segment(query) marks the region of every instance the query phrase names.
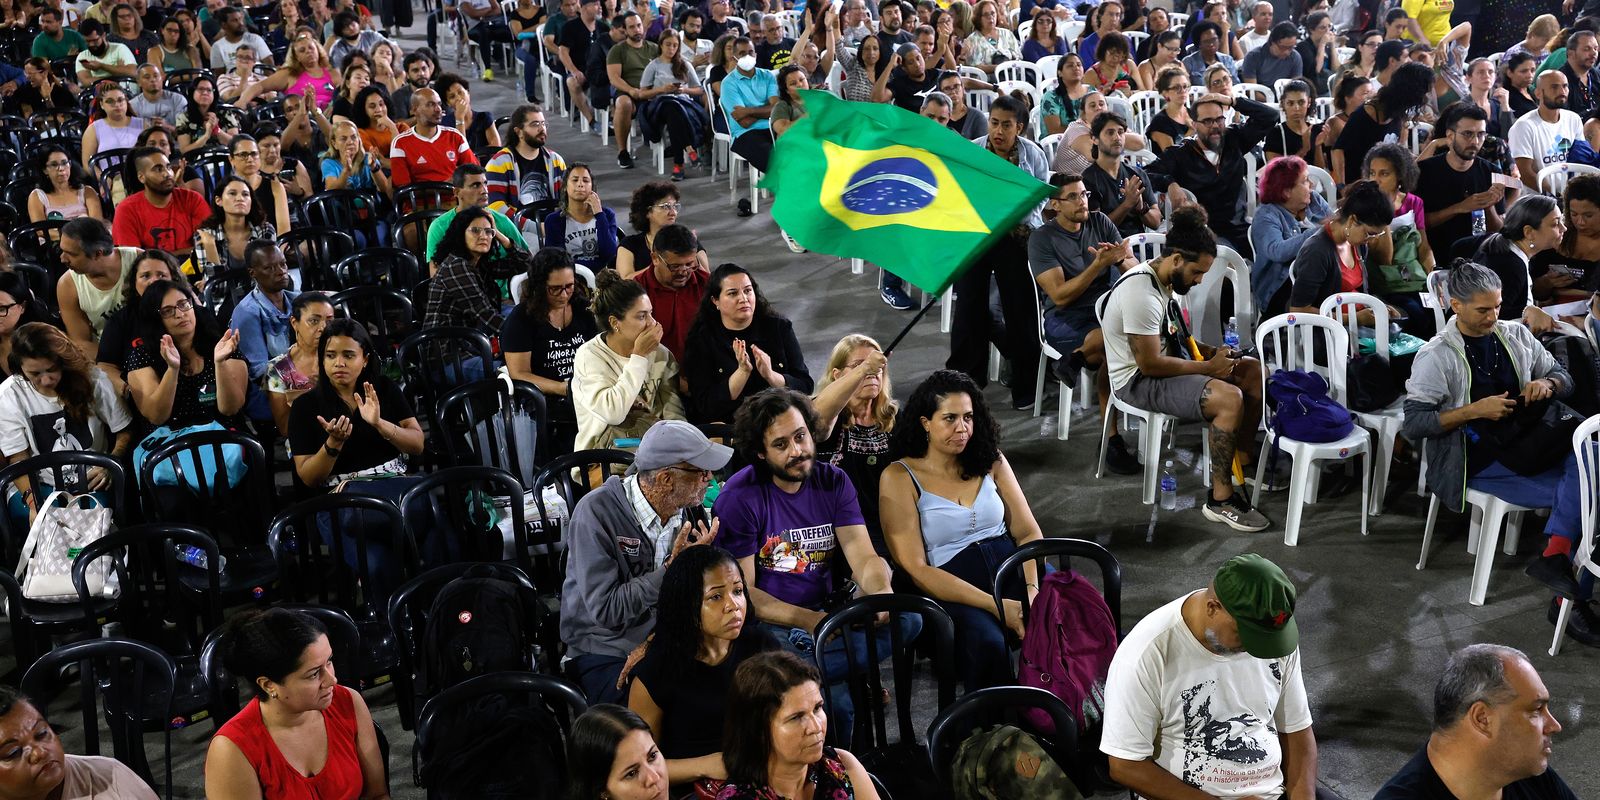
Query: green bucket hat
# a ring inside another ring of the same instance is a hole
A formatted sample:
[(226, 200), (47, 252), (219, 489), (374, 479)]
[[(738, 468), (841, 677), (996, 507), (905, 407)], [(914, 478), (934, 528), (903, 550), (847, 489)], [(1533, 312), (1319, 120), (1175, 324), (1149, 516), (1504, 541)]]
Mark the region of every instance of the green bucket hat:
[(1278, 566), (1257, 554), (1247, 553), (1232, 558), (1216, 572), (1213, 583), (1218, 600), (1236, 621), (1240, 638), (1246, 652), (1255, 658), (1266, 659), (1282, 658), (1294, 652), (1298, 645), (1298, 630), (1293, 615), (1297, 594), (1294, 585)]

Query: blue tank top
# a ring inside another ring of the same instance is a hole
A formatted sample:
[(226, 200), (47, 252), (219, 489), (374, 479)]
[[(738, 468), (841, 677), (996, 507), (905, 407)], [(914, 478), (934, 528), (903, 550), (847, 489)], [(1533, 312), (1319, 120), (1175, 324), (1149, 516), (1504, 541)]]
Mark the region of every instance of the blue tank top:
[(970, 545), (996, 536), (1006, 535), (1004, 503), (998, 492), (992, 473), (983, 478), (973, 504), (970, 508), (939, 495), (926, 491), (911, 468), (903, 462), (895, 462), (908, 473), (918, 490), (917, 506), (927, 560), (931, 566), (941, 567)]

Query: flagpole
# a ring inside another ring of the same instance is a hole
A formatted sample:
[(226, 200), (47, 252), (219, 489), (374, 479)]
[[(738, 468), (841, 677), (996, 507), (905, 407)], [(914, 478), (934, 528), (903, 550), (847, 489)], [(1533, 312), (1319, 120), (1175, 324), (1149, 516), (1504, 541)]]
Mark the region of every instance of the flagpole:
[(888, 356), (910, 331), (934, 306), (938, 300), (938, 296), (934, 295), (928, 302), (913, 318), (883, 351), (885, 356)]

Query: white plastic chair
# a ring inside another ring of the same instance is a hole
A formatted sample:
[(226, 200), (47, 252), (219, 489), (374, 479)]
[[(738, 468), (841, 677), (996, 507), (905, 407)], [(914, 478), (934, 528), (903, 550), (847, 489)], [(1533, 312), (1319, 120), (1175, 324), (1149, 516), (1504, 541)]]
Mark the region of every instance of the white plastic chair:
[[(1036, 391), (1034, 400), (1033, 417), (1042, 416), (1048, 364), (1051, 359), (1060, 360), (1067, 356), (1049, 343), (1045, 335), (1043, 318), (1044, 312), (1043, 303), (1048, 302), (1041, 292), (1034, 292), (1039, 299), (1039, 312), (1037, 316), (1037, 332), (1041, 350), (1036, 373)], [(1074, 389), (1065, 382), (1058, 379), (1057, 440), (1068, 441), (1073, 404)], [(1080, 372), (1078, 385), (1085, 388), (1083, 399), (1092, 396), (1096, 377), (1085, 369)]]
[(1145, 149), (1124, 151), (1122, 158), (1122, 162), (1132, 165), (1143, 167), (1147, 166), (1157, 160), (1158, 156), (1149, 150)]
[(1240, 343), (1252, 342), (1256, 319), (1251, 291), (1250, 274), (1252, 264), (1236, 251), (1225, 245), (1220, 245), (1213, 265), (1200, 285), (1191, 290), (1190, 294), (1214, 292), (1215, 296), (1202, 306), (1197, 305), (1191, 312), (1191, 330), (1200, 341), (1213, 345), (1221, 343), (1226, 320), (1221, 304), (1220, 286), (1224, 280), (1232, 284), (1234, 305), (1232, 316), (1236, 318)]
[(1236, 98), (1241, 97), (1263, 103), (1277, 103), (1277, 95), (1271, 88), (1258, 83), (1240, 82), (1233, 85), (1231, 89), (1231, 95)]
[(963, 65), (957, 68), (958, 75), (963, 78), (972, 78), (979, 81), (990, 82), (991, 77), (982, 70), (975, 67)]
[(1064, 136), (1063, 132), (1046, 136), (1038, 140), (1039, 145), (1045, 154), (1047, 163), (1053, 164), (1056, 152)]
[(1084, 31), (1086, 26), (1086, 21), (1083, 19), (1075, 19), (1060, 25), (1060, 35), (1065, 41), (1070, 43), (1076, 41)]
[(1600, 175), (1600, 168), (1582, 164), (1561, 162), (1542, 168), (1537, 175), (1537, 181), (1541, 192), (1545, 194), (1558, 197), (1563, 193), (1570, 178), (1576, 175)]
[[(1247, 168), (1244, 180), (1244, 193), (1247, 201), (1246, 222), (1252, 222), (1255, 214), (1259, 207), (1259, 193), (1257, 189), (1258, 166), (1254, 158), (1247, 154), (1244, 159)], [(1225, 209), (1226, 216), (1231, 217), (1233, 212)]]
[(1327, 96), (1315, 98), (1313, 108), (1314, 114), (1317, 119), (1324, 121), (1331, 119), (1335, 114), (1334, 98)]
[(1186, 27), (1190, 20), (1190, 15), (1186, 13), (1169, 12), (1169, 18), (1171, 25), (1171, 29), (1181, 33)]
[(1041, 97), (1039, 88), (1033, 83), (1021, 80), (1001, 80), (996, 83), (1000, 95), (1010, 95), (1016, 91), (1020, 91), (1030, 98), (1030, 107), (1036, 111), (1041, 107)]
[(738, 184), (739, 166), (744, 163), (748, 168), (751, 210), (753, 214), (759, 212), (760, 189), (759, 184), (762, 173), (733, 150), (731, 146), (733, 139), (731, 132), (733, 128), (731, 117), (719, 101), (718, 110), (723, 114), (729, 133), (715, 135), (719, 138), (725, 139), (728, 144), (726, 152), (728, 160), (728, 168), (730, 191), (730, 204), (736, 204), (738, 199)]
[(1348, 64), (1354, 57), (1357, 48), (1347, 47), (1337, 47), (1335, 51), (1338, 57), (1340, 64)]
[(967, 90), (966, 97), (969, 107), (987, 113), (998, 95), (997, 92), (990, 90)]
[(801, 16), (804, 10), (798, 9), (789, 9), (775, 12), (784, 28), (784, 36), (791, 38), (798, 38), (801, 32)]
[(1302, 79), (1298, 78), (1281, 78), (1273, 81), (1272, 89), (1276, 102), (1281, 103), (1282, 97), (1285, 89), (1291, 82)]
[[(1107, 103), (1107, 110), (1116, 113), (1124, 120), (1130, 120), (1133, 115), (1133, 108), (1128, 99), (1118, 94), (1104, 95)], [(1137, 133), (1143, 137), (1143, 131), (1128, 131), (1131, 133)]]
[(843, 66), (836, 61), (832, 64), (826, 85), (827, 91), (842, 99), (842, 89), (847, 76)]
[(1423, 122), (1411, 122), (1407, 145), (1413, 154), (1420, 154), (1431, 138), (1433, 130), (1433, 125)]
[(1039, 68), (1035, 63), (1022, 60), (1008, 60), (997, 65), (994, 74), (994, 82), (1001, 83), (1012, 81), (1018, 81), (1027, 83), (1036, 88), (1041, 80)]
[(1123, 36), (1128, 40), (1130, 49), (1130, 55), (1138, 52), (1138, 48), (1149, 38), (1149, 33), (1142, 31), (1124, 31)]
[[(1366, 293), (1337, 293), (1325, 299), (1319, 309), (1320, 313), (1335, 320), (1346, 329), (1350, 344), (1347, 354), (1352, 359), (1359, 355), (1357, 315), (1362, 308), (1371, 309), (1374, 316), (1375, 353), (1386, 358), (1390, 341), (1390, 323), (1387, 305), (1381, 299)], [(1360, 426), (1373, 432), (1377, 438), (1377, 449), (1374, 454), (1373, 489), (1369, 514), (1380, 515), (1386, 494), (1386, 487), (1395, 445), (1404, 417), (1403, 396), (1387, 407), (1373, 412), (1353, 411)]]
[(1165, 243), (1165, 234), (1159, 233), (1141, 233), (1127, 238), (1125, 241), (1136, 261), (1141, 264), (1158, 258)]
[[(1516, 505), (1483, 491), (1467, 488), (1465, 492), (1465, 500), (1471, 510), (1471, 523), (1468, 540), (1468, 553), (1476, 556), (1469, 595), (1470, 604), (1481, 607), (1485, 602), (1495, 547), (1503, 523), (1507, 533), (1504, 550), (1507, 555), (1516, 555), (1523, 513), (1537, 509)], [(1441, 499), (1435, 493), (1431, 498), (1419, 560), (1415, 569), (1425, 569)]]
[(1035, 65), (1039, 75), (1039, 83), (1042, 90), (1046, 89), (1046, 81), (1054, 80), (1062, 57), (1057, 55), (1048, 55), (1040, 59)]
[[(1597, 483), (1600, 479), (1600, 415), (1584, 421), (1573, 434), (1573, 445), (1579, 468), (1579, 482), (1581, 531), (1572, 553), (1573, 562), (1579, 574), (1586, 570), (1600, 577), (1600, 565), (1594, 558), (1595, 519), (1597, 510)], [(1559, 654), (1572, 608), (1570, 601), (1562, 599), (1549, 654), (1554, 657)]]
[(1030, 38), (1033, 25), (1033, 19), (1021, 21), (1016, 27), (1016, 34), (1019, 41), (1026, 41)]
[(1324, 198), (1328, 202), (1330, 209), (1337, 207), (1338, 203), (1337, 186), (1331, 174), (1325, 169), (1312, 165), (1307, 165), (1307, 174), (1313, 181)]
[(1154, 91), (1144, 90), (1133, 93), (1128, 99), (1132, 111), (1132, 115), (1129, 121), (1133, 131), (1143, 136), (1153, 119), (1162, 109), (1164, 102), (1159, 94)]
[[(1344, 329), (1326, 316), (1289, 312), (1264, 321), (1256, 334), (1257, 351), (1262, 354), (1263, 396), (1267, 377), (1279, 369), (1300, 370), (1321, 374), (1331, 386), (1330, 397), (1342, 403), (1345, 399), (1345, 361), (1336, 355), (1347, 351), (1348, 341)], [(1355, 430), (1338, 441), (1323, 443), (1302, 442), (1277, 434), (1274, 429), (1272, 407), (1269, 402), (1264, 409), (1267, 424), (1257, 465), (1257, 486), (1264, 478), (1269, 453), (1274, 445), (1293, 459), (1284, 537), (1285, 546), (1297, 546), (1303, 506), (1315, 496), (1308, 496), (1308, 489), (1313, 490), (1317, 461), (1344, 460), (1356, 455), (1364, 455), (1361, 491), (1361, 533), (1366, 536), (1371, 476), (1371, 450), (1366, 430)], [(1329, 364), (1316, 364), (1314, 356), (1319, 339)]]

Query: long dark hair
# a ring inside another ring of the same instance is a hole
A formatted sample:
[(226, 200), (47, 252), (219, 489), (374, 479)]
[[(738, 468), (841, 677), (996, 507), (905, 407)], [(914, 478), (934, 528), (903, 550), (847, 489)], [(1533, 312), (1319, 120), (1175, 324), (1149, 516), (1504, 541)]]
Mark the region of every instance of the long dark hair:
[(208, 362), (213, 361), (213, 350), (222, 333), (214, 316), (201, 312), (201, 305), (192, 288), (186, 284), (164, 280), (151, 283), (140, 298), (136, 321), (136, 330), (142, 345), (148, 352), (152, 367), (158, 376), (163, 375), (168, 366), (160, 351), (162, 337), (169, 333), (159, 311), (167, 293), (174, 290), (179, 291), (194, 308), (195, 318), (195, 330), (191, 346), (195, 353)]
[(21, 362), (28, 358), (52, 361), (62, 372), (55, 389), (66, 416), (73, 421), (81, 422), (87, 420), (92, 411), (94, 396), (94, 382), (88, 370), (96, 368), (81, 351), (60, 329), (43, 322), (29, 322), (17, 328), (12, 335), (12, 351), (9, 358), (12, 375), (21, 374)]
[(66, 156), (69, 162), (68, 186), (73, 189), (82, 189), (86, 184), (86, 174), (76, 158), (64, 146), (56, 144), (48, 144), (40, 150), (33, 166), (37, 187), (47, 193), (53, 190), (53, 185), (45, 165), (53, 154), (60, 153)]
[(776, 75), (778, 90), (780, 98), (791, 104), (798, 103), (798, 98), (790, 94), (787, 88), (787, 79), (789, 75), (798, 73), (804, 74), (805, 69), (797, 64), (788, 64), (781, 68)]
[(393, 118), (395, 114), (392, 102), (386, 90), (379, 83), (372, 83), (360, 90), (351, 101), (352, 107), (352, 120), (357, 125), (358, 129), (367, 129), (372, 127), (373, 121), (366, 109), (368, 99), (373, 95), (378, 95), (383, 99), (389, 118)]
[[(12, 297), (15, 302), (21, 304), (18, 326), (34, 322), (51, 322), (59, 324), (59, 320), (53, 320), (47, 310), (34, 294), (23, 276), (10, 270), (0, 270), (0, 291)], [(17, 371), (12, 369), (13, 374)]]
[(550, 274), (562, 270), (574, 270), (576, 287), (570, 302), (575, 320), (579, 314), (588, 315), (589, 300), (586, 282), (576, 277), (575, 263), (569, 253), (562, 247), (544, 247), (533, 254), (519, 301), (531, 318), (537, 320), (549, 311), (548, 294), (545, 290)]
[[(202, 224), (202, 228), (214, 227), (221, 230), (225, 224), (227, 215), (221, 205), (222, 195), (227, 186), (233, 183), (241, 183), (250, 194), (251, 204), (245, 216), (247, 223), (254, 228), (266, 220), (265, 204), (257, 201), (255, 191), (246, 179), (236, 174), (230, 173), (217, 184), (212, 200), (212, 211)], [(218, 253), (221, 257), (226, 258), (226, 253)], [(219, 241), (219, 249), (224, 246)]]
[(122, 294), (124, 307), (130, 309), (138, 308), (139, 296), (136, 290), (138, 264), (147, 260), (155, 260), (163, 262), (168, 268), (170, 281), (188, 288), (189, 284), (181, 269), (181, 263), (170, 253), (164, 250), (154, 248), (141, 251), (135, 259), (133, 268), (124, 271)]
[[(192, 125), (199, 125), (204, 122), (206, 111), (216, 111), (217, 106), (221, 105), (220, 93), (213, 77), (201, 76), (194, 79), (190, 84), (187, 96), (187, 105), (184, 115), (184, 121)], [(194, 88), (203, 82), (209, 84), (213, 91), (213, 99), (209, 109), (201, 109), (194, 98)], [(177, 148), (177, 143), (174, 139), (173, 144), (175, 151)]]
[(474, 206), (462, 210), (453, 218), (436, 250), (436, 261), (441, 264), (449, 257), (458, 256), (475, 265), (479, 260), (480, 256), (469, 251), (466, 246), (467, 227), (474, 221), (484, 219), (493, 223), (493, 219), (484, 207)]
[(725, 263), (718, 266), (711, 274), (697, 314), (691, 326), (691, 337), (699, 328), (706, 327), (713, 331), (721, 324), (720, 311), (715, 307), (715, 302), (722, 289), (725, 280), (735, 275), (744, 275), (749, 278), (755, 294), (755, 304), (752, 326), (770, 318), (781, 317), (772, 308), (762, 292), (753, 274), (737, 264)]
[(1426, 104), (1429, 91), (1434, 87), (1434, 76), (1432, 70), (1419, 63), (1412, 62), (1399, 66), (1392, 75), (1388, 83), (1381, 87), (1371, 101), (1387, 119), (1397, 116), (1413, 116), (1417, 110)]
[(568, 799), (573, 800), (598, 800), (606, 795), (606, 788), (618, 747), (624, 738), (633, 731), (650, 731), (650, 727), (635, 712), (617, 704), (600, 704), (591, 707), (575, 720), (567, 740)]
[[(687, 548), (668, 565), (661, 582), (656, 608), (657, 616), (650, 647), (658, 650), (661, 667), (660, 677), (664, 684), (674, 684), (683, 679), (699, 654), (704, 635), (701, 625), (701, 610), (705, 585), (705, 574), (715, 568), (732, 565), (739, 572), (738, 562), (727, 550), (713, 546)], [(746, 582), (746, 621), (741, 636), (754, 630), (756, 618)], [(740, 570), (741, 580), (747, 579)]]
[(326, 323), (317, 344), (317, 359), (318, 371), (317, 384), (311, 391), (317, 394), (319, 402), (330, 405), (343, 402), (332, 383), (324, 363), (327, 344), (330, 339), (336, 336), (351, 338), (360, 346), (366, 360), (365, 366), (355, 379), (355, 386), (362, 387), (368, 382), (373, 382), (376, 387), (383, 380), (370, 335), (365, 326), (358, 321), (348, 318), (335, 318)]
[(966, 446), (957, 458), (963, 480), (989, 474), (999, 457), (999, 427), (988, 407), (982, 391), (971, 378), (961, 372), (952, 370), (937, 370), (915, 388), (900, 413), (890, 437), (890, 448), (895, 457), (923, 457), (928, 451), (929, 437), (920, 420), (931, 419), (935, 416), (941, 399), (952, 394), (963, 393), (971, 399), (974, 417), (972, 434)]
[(723, 732), (723, 759), (727, 770), (729, 784), (751, 789), (770, 786), (768, 767), (772, 749), (772, 720), (782, 706), (782, 698), (788, 691), (809, 681), (821, 685), (820, 675), (814, 665), (789, 652), (780, 650), (761, 653), (746, 660), (737, 668), (725, 704), (727, 712)]

